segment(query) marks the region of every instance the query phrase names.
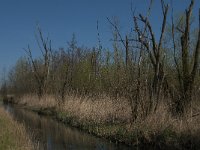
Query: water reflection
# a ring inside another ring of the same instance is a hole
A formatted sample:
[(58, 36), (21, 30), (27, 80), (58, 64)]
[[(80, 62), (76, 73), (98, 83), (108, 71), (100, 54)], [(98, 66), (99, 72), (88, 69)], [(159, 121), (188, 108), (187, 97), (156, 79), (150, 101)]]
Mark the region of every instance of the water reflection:
[(117, 149), (121, 150), (125, 150), (132, 149), (122, 145), (115, 146), (117, 145), (110, 143), (102, 139), (96, 138), (90, 135), (73, 128), (66, 126), (48, 117), (42, 116), (37, 115), (37, 114), (27, 110), (19, 108), (15, 106), (15, 107), (9, 105), (5, 105), (4, 108), (13, 115), (14, 118), (19, 121), (24, 123), (29, 133), (33, 134), (33, 141), (39, 143), (40, 147), (39, 149), (54, 150), (86, 150), (90, 149), (99, 150), (113, 150)]

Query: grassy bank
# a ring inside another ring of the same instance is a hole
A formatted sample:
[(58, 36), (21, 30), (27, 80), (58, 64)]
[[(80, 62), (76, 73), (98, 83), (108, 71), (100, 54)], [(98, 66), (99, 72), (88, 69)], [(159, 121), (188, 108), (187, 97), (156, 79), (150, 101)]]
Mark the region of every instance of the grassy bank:
[(106, 96), (102, 96), (94, 99), (86, 96), (82, 97), (74, 95), (66, 96), (65, 103), (60, 106), (58, 106), (57, 102), (55, 97), (51, 96), (45, 96), (39, 100), (37, 96), (31, 95), (27, 95), (20, 98), (17, 104), (25, 105), (27, 108), (35, 110), (42, 114), (47, 114), (52, 115), (62, 122), (66, 123), (79, 128), (88, 132), (94, 135), (101, 137), (106, 138), (112, 141), (124, 143), (128, 145), (135, 146), (149, 146), (153, 148), (159, 148), (166, 149), (170, 148), (181, 149), (200, 149), (200, 135), (199, 137), (200, 129), (200, 115), (195, 115), (195, 110), (198, 109), (198, 105), (194, 104), (194, 110), (191, 110), (192, 114), (188, 114), (181, 119), (173, 117), (170, 112), (166, 104), (161, 104), (156, 112), (143, 119), (140, 118), (133, 123), (131, 123), (131, 109), (129, 104), (126, 99), (113, 99)]
[(0, 115), (1, 113), (0, 120), (0, 150), (29, 150), (34, 149), (32, 144), (27, 134), (26, 133), (25, 129), (23, 125), (18, 123), (11, 118), (11, 117), (8, 113), (7, 114), (3, 108), (0, 108)]

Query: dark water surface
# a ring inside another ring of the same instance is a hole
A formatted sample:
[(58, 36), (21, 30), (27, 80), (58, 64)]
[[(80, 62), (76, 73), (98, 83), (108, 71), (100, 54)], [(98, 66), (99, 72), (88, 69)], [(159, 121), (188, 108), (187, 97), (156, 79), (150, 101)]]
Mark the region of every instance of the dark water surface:
[(97, 138), (93, 136), (78, 130), (69, 126), (67, 126), (50, 118), (50, 117), (45, 116), (41, 116), (36, 113), (26, 110), (17, 106), (10, 105), (8, 104), (9, 105), (4, 105), (5, 110), (9, 112), (16, 120), (23, 123), (28, 131), (31, 135), (34, 143), (38, 143), (39, 147), (39, 149), (43, 150), (98, 150), (127, 150), (132, 149), (132, 148), (124, 146), (125, 145), (116, 145), (107, 141), (103, 139)]

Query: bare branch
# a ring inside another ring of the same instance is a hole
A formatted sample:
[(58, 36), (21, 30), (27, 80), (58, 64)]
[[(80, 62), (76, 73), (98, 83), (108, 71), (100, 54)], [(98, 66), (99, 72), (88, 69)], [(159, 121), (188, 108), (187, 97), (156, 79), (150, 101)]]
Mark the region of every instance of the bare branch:
[(27, 49), (24, 49), (28, 56), (30, 61), (32, 62), (30, 63), (32, 63), (35, 75), (35, 77), (38, 83), (40, 83), (40, 76), (35, 63), (33, 59), (31, 50), (29, 44)]
[[(167, 16), (169, 6), (168, 5), (166, 6), (161, 6), (164, 7), (164, 11), (163, 9), (164, 12), (163, 13), (164, 17), (163, 18), (162, 29), (160, 38), (159, 42), (158, 51), (159, 54), (161, 48), (163, 37), (165, 31)], [(164, 5), (164, 1), (163, 4), (161, 5)], [(164, 0), (160, 0), (162, 1)]]
[(183, 30), (179, 27), (177, 25), (176, 29), (183, 34), (184, 34), (184, 30)]
[[(165, 16), (166, 7), (164, 1), (165, 0), (161, 0), (161, 4), (163, 16)], [(168, 6), (167, 5), (167, 7), (168, 7)]]
[(108, 22), (114, 27), (117, 32), (118, 36), (119, 34), (120, 40), (125, 48), (126, 46), (126, 44), (123, 39), (117, 26), (107, 17)]
[(137, 22), (137, 18), (135, 17), (134, 16), (135, 29), (137, 33), (139, 38), (138, 37), (139, 42), (143, 44), (145, 47), (150, 57), (150, 59), (154, 67), (156, 64), (155, 59), (150, 50), (149, 44), (147, 43), (148, 42), (143, 40), (143, 36), (140, 30), (139, 29)]
[(153, 47), (153, 52), (156, 57), (157, 53), (156, 42), (154, 34), (151, 26), (150, 23), (147, 18), (144, 18), (140, 13), (139, 16), (142, 22), (144, 22), (147, 26), (149, 30), (151, 36)]
[[(181, 74), (180, 67), (179, 67), (177, 58), (176, 57), (176, 45), (175, 38), (175, 34), (174, 30), (175, 32), (174, 18), (173, 19), (174, 14), (173, 9), (173, 5), (172, 7), (171, 18), (172, 26), (172, 30), (171, 28), (172, 34), (172, 40), (173, 44), (174, 54), (173, 53), (174, 57), (175, 67), (177, 71), (178, 74), (179, 84), (182, 85), (181, 77), (182, 79)], [(180, 88), (182, 87), (181, 85)]]
[(200, 50), (200, 8), (199, 10), (199, 27), (198, 31), (199, 29), (198, 34), (198, 38), (196, 48), (194, 54), (195, 52), (194, 57), (194, 62), (192, 72), (191, 74), (193, 82), (192, 80), (193, 83), (194, 81), (194, 79), (197, 71), (199, 58)]

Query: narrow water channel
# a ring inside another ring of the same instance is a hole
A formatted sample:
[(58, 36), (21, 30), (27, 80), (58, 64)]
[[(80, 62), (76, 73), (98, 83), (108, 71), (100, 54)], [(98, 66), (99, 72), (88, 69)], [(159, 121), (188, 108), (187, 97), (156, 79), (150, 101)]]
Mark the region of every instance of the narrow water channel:
[(103, 139), (97, 138), (93, 136), (86, 133), (80, 131), (76, 129), (65, 125), (52, 119), (49, 117), (45, 116), (41, 116), (36, 113), (24, 109), (17, 106), (13, 106), (8, 104), (9, 105), (4, 105), (5, 110), (9, 112), (13, 117), (15, 119), (18, 121), (23, 123), (31, 136), (33, 141), (34, 142), (38, 143), (39, 147), (39, 149), (44, 150), (98, 150), (128, 150), (132, 148), (128, 147), (127, 147), (123, 145), (116, 145), (107, 141)]

